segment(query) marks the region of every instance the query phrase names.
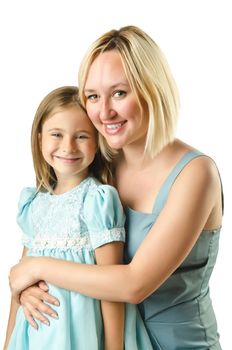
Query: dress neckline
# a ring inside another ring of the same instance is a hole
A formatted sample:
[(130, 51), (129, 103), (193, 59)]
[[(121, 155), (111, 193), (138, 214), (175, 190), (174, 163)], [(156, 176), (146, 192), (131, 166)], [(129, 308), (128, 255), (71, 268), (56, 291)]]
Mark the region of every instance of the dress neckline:
[(89, 181), (91, 177), (86, 177), (88, 178), (83, 179), (80, 183), (69, 190), (63, 193), (59, 194), (58, 194), (47, 192), (47, 194), (49, 197), (50, 198), (62, 198), (67, 196), (71, 194), (77, 190), (78, 189), (82, 187), (85, 183)]

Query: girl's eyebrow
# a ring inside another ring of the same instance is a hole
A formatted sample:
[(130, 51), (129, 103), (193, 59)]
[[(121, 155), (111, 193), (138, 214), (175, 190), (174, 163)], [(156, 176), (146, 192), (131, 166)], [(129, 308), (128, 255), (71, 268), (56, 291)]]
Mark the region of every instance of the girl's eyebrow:
[(52, 128), (47, 131), (54, 131), (54, 130), (58, 131), (62, 131), (64, 129), (58, 128)]
[[(48, 130), (48, 132), (55, 131), (65, 131), (65, 129), (59, 128), (52, 128)], [(91, 132), (87, 130), (83, 129), (78, 129), (73, 132), (83, 132), (89, 134), (91, 134)]]

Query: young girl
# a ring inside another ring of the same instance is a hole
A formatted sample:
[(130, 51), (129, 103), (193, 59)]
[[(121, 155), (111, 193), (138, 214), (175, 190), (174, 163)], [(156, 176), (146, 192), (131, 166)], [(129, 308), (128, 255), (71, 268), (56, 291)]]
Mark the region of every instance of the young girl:
[[(77, 88), (71, 87), (62, 87), (53, 91), (44, 98), (37, 111), (32, 128), (32, 150), (36, 179), (36, 188), (26, 188), (22, 191), (19, 203), (18, 222), (24, 233), (23, 241), (27, 255), (34, 256), (46, 256), (86, 264), (117, 264), (122, 262), (123, 243), (125, 239), (124, 222), (124, 213), (117, 192), (113, 186), (100, 184), (109, 181), (111, 175), (107, 170), (107, 163), (103, 159), (98, 151), (96, 131), (84, 110), (80, 107)], [(124, 350), (124, 307), (123, 303), (102, 302), (49, 284), (49, 291), (60, 300), (59, 317), (55, 322), (40, 322), (39, 327), (32, 328), (25, 318), (21, 306), (18, 311), (13, 332), (7, 348), (7, 344), (13, 325), (17, 307), (13, 301), (5, 348), (9, 350), (45, 349), (74, 350), (115, 349)], [(134, 306), (128, 305), (128, 315), (125, 326), (125, 349), (152, 349), (142, 321), (138, 316)]]

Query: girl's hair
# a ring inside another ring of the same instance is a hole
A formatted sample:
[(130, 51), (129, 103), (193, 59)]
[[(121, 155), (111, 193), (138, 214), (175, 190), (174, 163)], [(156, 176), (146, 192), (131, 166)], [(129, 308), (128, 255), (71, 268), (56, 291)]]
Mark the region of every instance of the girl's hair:
[[(136, 95), (141, 111), (148, 111), (149, 119), (145, 148), (145, 152), (152, 157), (162, 150), (164, 146), (173, 141), (178, 117), (179, 107), (179, 98), (177, 88), (169, 67), (164, 55), (156, 43), (142, 30), (134, 26), (127, 26), (117, 30), (112, 30), (104, 34), (91, 45), (82, 61), (79, 72), (79, 93), (81, 102), (85, 107), (86, 103), (86, 98), (84, 92), (85, 85), (90, 66), (96, 57), (107, 51), (115, 50), (119, 53), (129, 83), (132, 90)], [(115, 151), (111, 150), (102, 135), (100, 137), (100, 145), (103, 153), (109, 160)], [(145, 108), (141, 107), (145, 104)]]
[[(54, 170), (45, 160), (42, 154), (39, 139), (39, 135), (42, 131), (43, 123), (58, 109), (65, 109), (74, 106), (83, 109), (79, 101), (78, 88), (71, 86), (64, 86), (51, 91), (41, 102), (36, 112), (31, 131), (31, 145), (33, 161), (36, 177), (36, 184), (37, 190), (45, 192), (47, 191), (52, 192), (57, 180)], [(108, 162), (102, 155), (98, 148), (94, 161), (89, 167), (89, 172), (103, 183), (112, 183), (112, 176)]]

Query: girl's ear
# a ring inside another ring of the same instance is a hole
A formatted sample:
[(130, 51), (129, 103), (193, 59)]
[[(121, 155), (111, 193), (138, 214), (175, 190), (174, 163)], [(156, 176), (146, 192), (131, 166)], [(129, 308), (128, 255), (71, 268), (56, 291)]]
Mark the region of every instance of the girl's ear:
[(40, 150), (42, 150), (42, 134), (40, 133), (38, 133), (38, 139)]

